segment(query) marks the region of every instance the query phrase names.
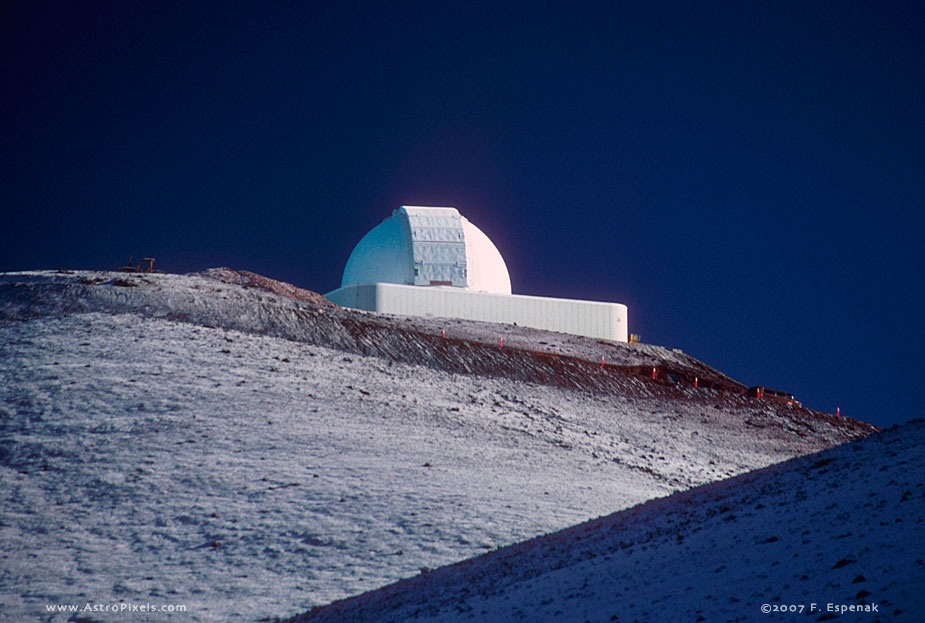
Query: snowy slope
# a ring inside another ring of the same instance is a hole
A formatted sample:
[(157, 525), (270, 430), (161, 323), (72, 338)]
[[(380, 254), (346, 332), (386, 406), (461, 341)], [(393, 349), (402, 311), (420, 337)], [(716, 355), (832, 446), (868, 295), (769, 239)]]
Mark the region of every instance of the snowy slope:
[(429, 573), (298, 617), (292, 623), (363, 621), (494, 622), (527, 621), (790, 621), (794, 620), (921, 621), (925, 612), (925, 458), (925, 421), (918, 420), (855, 443), (664, 498)]
[[(121, 603), (183, 604), (186, 613), (158, 613), (158, 621), (246, 621), (295, 613), (418, 573), (661, 496), (868, 435), (872, 429), (858, 422), (752, 400), (730, 392), (664, 385), (623, 373), (621, 366), (673, 365), (732, 388), (736, 383), (685, 355), (653, 346), (620, 345), (511, 327), (382, 316), (334, 308), (312, 296), (221, 270), (202, 276), (32, 272), (0, 275), (0, 614), (8, 620), (66, 620), (69, 614), (45, 612), (50, 604)], [(89, 621), (124, 621), (124, 613), (82, 614)], [(506, 333), (504, 349), (493, 343), (498, 330)], [(589, 364), (604, 355), (609, 367)]]
[[(741, 389), (740, 384), (679, 351), (651, 345), (618, 343), (521, 327), (452, 319), (429, 319), (375, 314), (335, 307), (318, 295), (255, 275), (223, 269), (211, 269), (200, 275), (174, 275), (36, 271), (0, 275), (3, 304), (0, 318), (21, 319), (90, 311), (130, 313), (263, 334), (457, 372), (474, 373), (624, 393), (638, 389), (640, 384), (629, 383), (623, 375), (606, 373), (625, 371), (627, 367), (646, 368), (657, 366), (691, 378), (698, 375), (702, 385)], [(504, 339), (508, 349), (497, 348)], [(608, 368), (599, 369), (602, 357)], [(279, 296), (283, 291), (295, 296)]]

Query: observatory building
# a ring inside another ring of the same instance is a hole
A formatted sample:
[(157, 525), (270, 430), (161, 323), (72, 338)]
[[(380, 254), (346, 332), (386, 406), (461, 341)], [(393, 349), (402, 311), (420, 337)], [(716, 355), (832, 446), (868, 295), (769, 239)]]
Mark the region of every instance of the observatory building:
[(402, 206), (363, 237), (349, 256), (343, 275), (341, 287), (324, 295), (331, 301), (341, 306), (391, 314), (454, 318), (511, 324), (617, 341), (627, 341), (627, 307), (623, 304), (518, 295), (512, 295), (509, 273), (501, 254), (488, 237), (454, 208)]

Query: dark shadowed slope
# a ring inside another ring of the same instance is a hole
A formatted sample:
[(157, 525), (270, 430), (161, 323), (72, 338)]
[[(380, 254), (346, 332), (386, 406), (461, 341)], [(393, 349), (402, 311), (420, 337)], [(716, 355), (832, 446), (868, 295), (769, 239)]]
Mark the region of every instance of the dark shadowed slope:
[(917, 420), (860, 441), (646, 503), (624, 511), (428, 573), (297, 617), (299, 623), (423, 621), (733, 621), (830, 620), (841, 610), (856, 608), (838, 620), (920, 622), (925, 608), (925, 451), (925, 421)]

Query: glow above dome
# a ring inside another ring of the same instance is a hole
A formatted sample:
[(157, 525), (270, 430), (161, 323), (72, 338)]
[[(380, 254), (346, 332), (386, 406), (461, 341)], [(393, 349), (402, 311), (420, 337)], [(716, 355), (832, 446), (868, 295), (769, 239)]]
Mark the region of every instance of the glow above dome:
[(500, 294), (511, 294), (510, 277), (500, 252), (484, 233), (457, 212), (456, 208), (402, 206), (388, 218), (368, 232), (356, 246), (348, 259), (342, 278), (342, 287), (357, 284), (386, 283), (428, 286), (453, 286), (468, 290)]

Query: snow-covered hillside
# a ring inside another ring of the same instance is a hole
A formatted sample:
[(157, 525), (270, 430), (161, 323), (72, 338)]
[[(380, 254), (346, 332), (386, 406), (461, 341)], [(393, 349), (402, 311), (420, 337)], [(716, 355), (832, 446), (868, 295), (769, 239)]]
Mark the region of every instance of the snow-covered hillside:
[[(0, 615), (9, 620), (67, 620), (70, 614), (47, 612), (47, 606), (97, 604), (179, 604), (185, 613), (158, 612), (157, 621), (246, 621), (291, 614), (487, 551), (671, 493), (865, 436), (873, 430), (862, 423), (746, 398), (732, 391), (676, 386), (642, 378), (633, 370), (650, 365), (735, 390), (736, 383), (683, 353), (646, 345), (617, 344), (511, 327), (456, 321), (386, 317), (332, 307), (313, 294), (231, 270), (196, 275), (31, 272), (0, 275)], [(85, 621), (123, 621), (125, 613), (82, 612)]]
[(661, 499), (410, 579), (293, 619), (292, 623), (330, 623), (350, 621), (402, 622), (621, 621), (764, 621), (827, 620), (920, 622), (925, 612), (925, 501), (925, 420), (918, 420), (854, 443)]

